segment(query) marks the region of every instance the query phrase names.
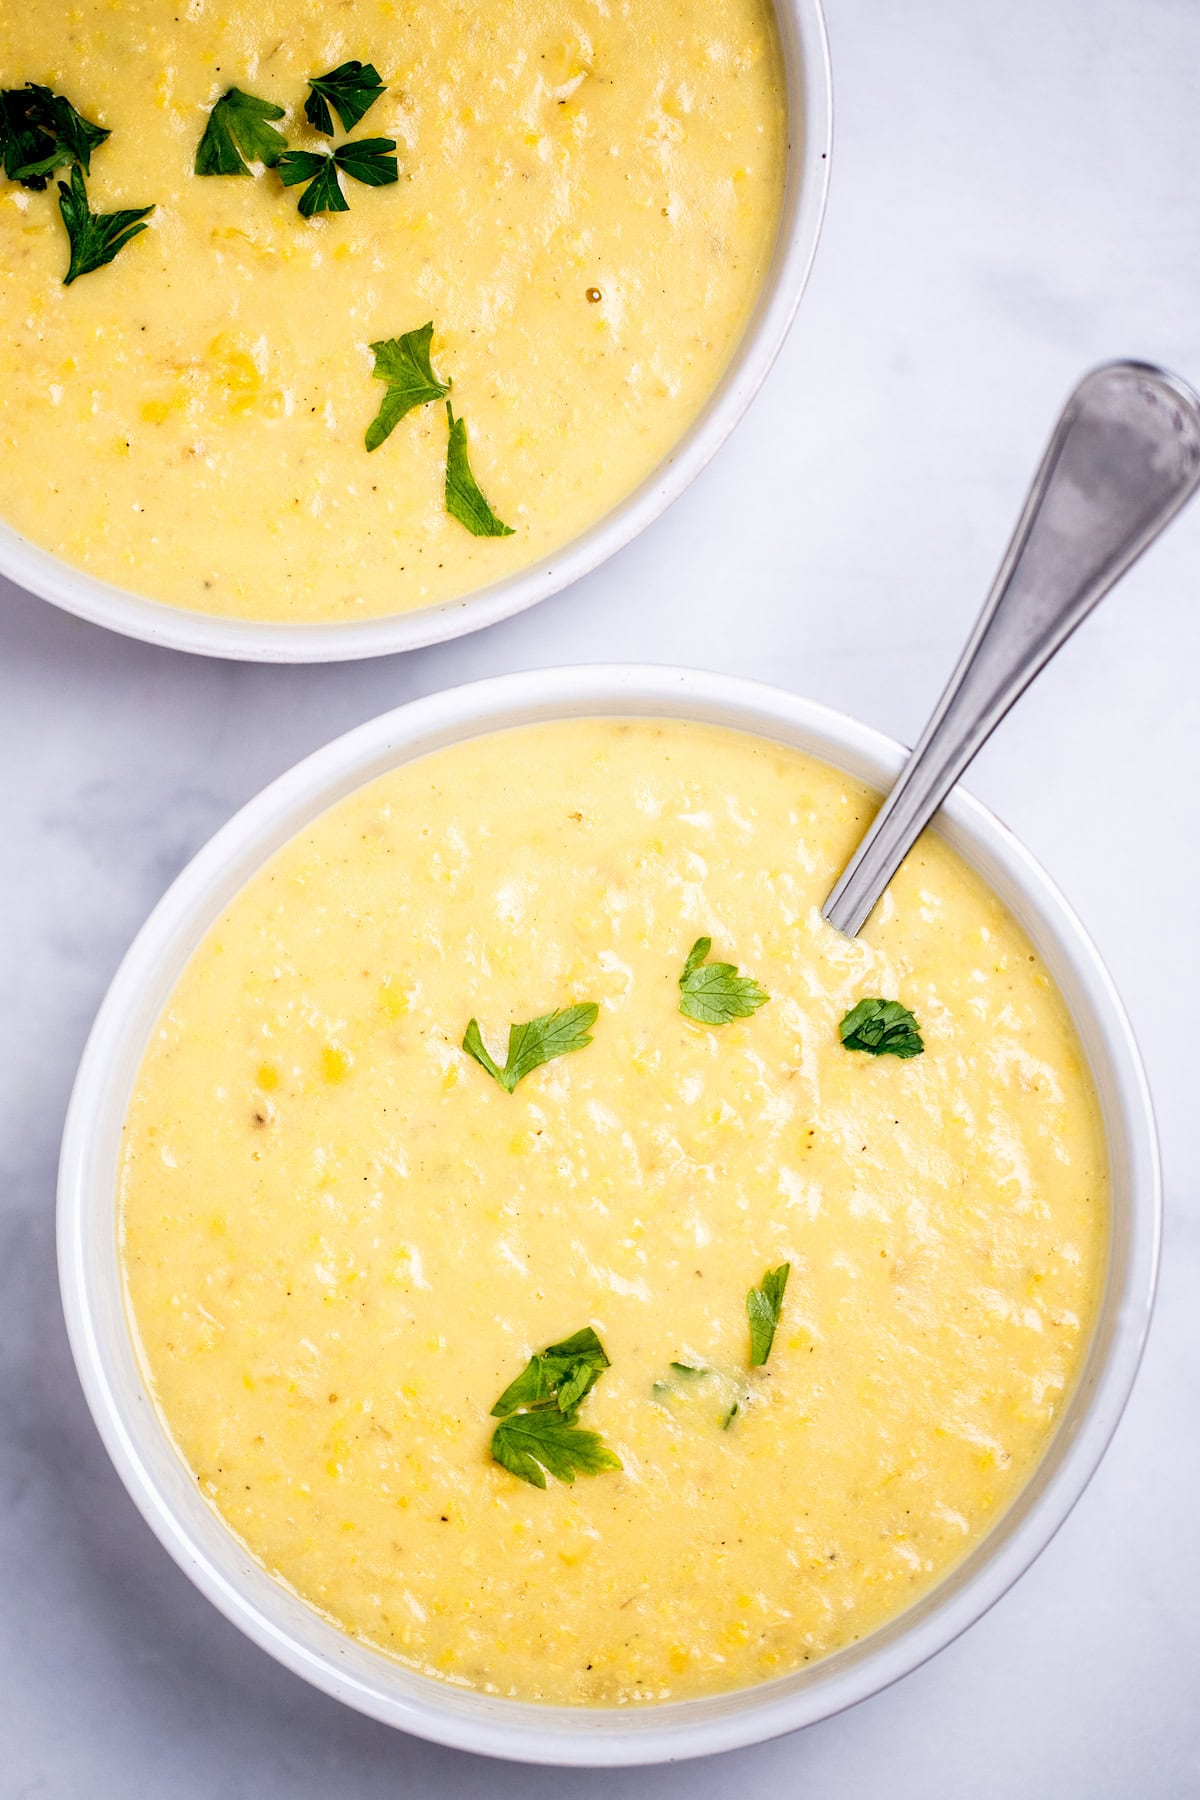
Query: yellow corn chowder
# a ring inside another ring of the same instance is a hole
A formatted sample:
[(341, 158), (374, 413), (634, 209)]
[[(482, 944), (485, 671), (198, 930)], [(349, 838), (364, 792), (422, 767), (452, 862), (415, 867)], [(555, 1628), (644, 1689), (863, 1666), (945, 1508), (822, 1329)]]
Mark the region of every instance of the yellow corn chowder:
[(419, 1672), (491, 1694), (583, 1706), (646, 1704), (733, 1689), (788, 1673), (861, 1639), (930, 1591), (1003, 1515), (1044, 1452), (1082, 1365), (1102, 1283), (1107, 1231), (1107, 1153), (1089, 1072), (1061, 995), (1006, 909), (936, 834), (924, 836), (859, 940), (832, 931), (819, 907), (876, 804), (858, 783), (801, 753), (752, 736), (684, 722), (603, 720), (559, 722), (480, 737), (402, 766), (338, 803), (263, 866), (197, 948), (152, 1036), (128, 1107), (118, 1181), (121, 1244), (131, 1326), (162, 1420), (206, 1499), (258, 1562), (346, 1632)]
[[(451, 0), (347, 0), (328, 8), (293, 0), (79, 1), (64, 12), (32, 0), (0, 10), (0, 305), (0, 490), (10, 526), (91, 575), (155, 600), (229, 617), (302, 623), (352, 621), (449, 601), (545, 560), (610, 510), (662, 463), (713, 392), (740, 339), (774, 250), (784, 181), (788, 124), (781, 55), (770, 0), (650, 0), (614, 7), (554, 0), (481, 9)], [(366, 433), (384, 401), (405, 411), (372, 449)], [(446, 400), (462, 427), (452, 439)]]

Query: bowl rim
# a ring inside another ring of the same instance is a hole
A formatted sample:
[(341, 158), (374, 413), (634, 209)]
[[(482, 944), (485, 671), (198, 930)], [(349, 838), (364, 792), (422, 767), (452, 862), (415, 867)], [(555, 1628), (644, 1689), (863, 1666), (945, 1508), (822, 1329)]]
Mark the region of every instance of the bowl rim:
[(1040, 1464), (1005, 1514), (958, 1568), (891, 1624), (799, 1673), (725, 1695), (635, 1709), (579, 1709), (495, 1699), (420, 1676), (350, 1638), (252, 1560), (197, 1491), (160, 1422), (132, 1348), (121, 1288), (114, 1199), (117, 1148), (128, 1092), (154, 1021), (199, 938), (257, 867), (313, 817), (386, 769), (476, 735), (554, 719), (608, 716), (696, 719), (792, 744), (876, 785), (885, 785), (904, 759), (901, 746), (860, 721), (773, 687), (724, 675), (666, 666), (587, 665), (495, 677), (419, 698), (362, 725), (306, 757), (245, 804), (193, 858), (152, 911), (114, 976), (84, 1050), (65, 1123), (58, 1185), (58, 1252), (62, 1300), (70, 1343), (88, 1405), (120, 1479), (169, 1554), (223, 1614), (275, 1658), (322, 1690), (377, 1719), (444, 1745), (522, 1762), (578, 1766), (625, 1766), (685, 1758), (757, 1743), (834, 1714), (891, 1684), (941, 1650), (995, 1603), (1049, 1542), (1087, 1485), (1121, 1416), (1140, 1361), (1153, 1303), (1162, 1222), (1158, 1146), (1149, 1093), (1131, 1028), (1106, 969), (1076, 915), (1034, 858), (988, 810), (960, 788), (951, 793), (935, 825), (1006, 901), (1043, 956), (1075, 1016), (1100, 1094), (1113, 1165), (1110, 1264), (1100, 1320), (1076, 1390)]
[(832, 83), (823, 0), (772, 0), (782, 46), (789, 122), (788, 161), (778, 235), (771, 262), (743, 334), (709, 399), (660, 464), (601, 518), (547, 558), (464, 596), (422, 608), (359, 620), (305, 624), (223, 617), (146, 598), (77, 568), (0, 521), (0, 576), (59, 608), (117, 633), (183, 652), (241, 661), (281, 663), (333, 662), (390, 654), (442, 642), (509, 618), (581, 579), (636, 537), (676, 499), (709, 462), (746, 411), (779, 354), (807, 285), (824, 218), (832, 147)]

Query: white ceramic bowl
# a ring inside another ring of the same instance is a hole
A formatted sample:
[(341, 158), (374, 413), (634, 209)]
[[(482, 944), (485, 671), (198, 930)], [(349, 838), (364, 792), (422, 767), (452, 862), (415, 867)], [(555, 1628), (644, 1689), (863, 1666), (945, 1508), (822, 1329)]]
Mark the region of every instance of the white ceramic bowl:
[(317, 752), (267, 788), (220, 831), (176, 880), (139, 934), (104, 1001), (83, 1057), (65, 1127), (59, 1186), (59, 1260), (65, 1315), (80, 1377), (102, 1437), (127, 1488), (166, 1548), (216, 1606), (261, 1646), (318, 1687), (382, 1721), (443, 1743), (518, 1760), (581, 1765), (633, 1764), (678, 1758), (745, 1745), (808, 1724), (867, 1696), (916, 1667), (981, 1615), (1042, 1550), (1082, 1491), (1102, 1454), (1130, 1391), (1148, 1325), (1157, 1264), (1160, 1198), (1155, 1125), (1138, 1053), (1111, 981), (1077, 919), (1037, 863), (989, 812), (956, 789), (936, 826), (1003, 899), (1029, 935), (1067, 1000), (1088, 1056), (1103, 1110), (1112, 1170), (1112, 1244), (1101, 1314), (1081, 1380), (1038, 1471), (1013, 1506), (963, 1564), (914, 1607), (873, 1636), (797, 1674), (719, 1697), (633, 1709), (570, 1709), (493, 1699), (418, 1676), (341, 1632), (253, 1562), (203, 1499), (163, 1429), (140, 1372), (126, 1317), (118, 1255), (115, 1186), (122, 1121), (142, 1053), (162, 1008), (200, 938), (264, 860), (332, 803), (396, 765), (470, 736), (541, 720), (602, 715), (688, 718), (746, 730), (801, 748), (877, 786), (885, 786), (903, 760), (900, 746), (852, 719), (769, 687), (720, 676), (665, 668), (587, 667), (512, 675), (436, 694), (376, 719)]
[(678, 497), (712, 457), (743, 414), (776, 359), (803, 294), (814, 257), (825, 206), (832, 127), (831, 77), (821, 0), (774, 0), (784, 59), (790, 129), (788, 162), (778, 241), (772, 264), (742, 339), (714, 394), (663, 464), (603, 518), (547, 560), (453, 602), (358, 622), (306, 625), (223, 618), (150, 600), (99, 580), (42, 549), (0, 521), (0, 575), (64, 609), (123, 634), (191, 653), (257, 662), (316, 662), (355, 659), (411, 649), (467, 633), (519, 612), (581, 578), (630, 541)]

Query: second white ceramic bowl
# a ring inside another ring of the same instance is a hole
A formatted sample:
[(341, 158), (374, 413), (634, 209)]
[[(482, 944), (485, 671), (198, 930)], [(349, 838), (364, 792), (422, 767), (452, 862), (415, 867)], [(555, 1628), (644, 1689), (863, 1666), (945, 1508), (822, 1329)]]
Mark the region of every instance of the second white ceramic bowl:
[(68, 1330), (86, 1397), (115, 1466), (143, 1514), (177, 1562), (222, 1612), (272, 1655), (320, 1688), (379, 1720), (445, 1744), (517, 1760), (585, 1766), (649, 1763), (743, 1746), (818, 1720), (886, 1686), (943, 1647), (990, 1606), (1046, 1545), (1094, 1472), (1130, 1391), (1148, 1324), (1157, 1262), (1160, 1198), (1154, 1122), (1138, 1053), (1111, 981), (1079, 922), (1038, 864), (991, 814), (960, 790), (951, 795), (936, 827), (994, 889), (1025, 929), (1067, 1001), (1091, 1066), (1107, 1132), (1112, 1188), (1112, 1241), (1100, 1315), (1080, 1381), (1040, 1467), (1009, 1511), (957, 1569), (913, 1608), (870, 1637), (804, 1670), (760, 1686), (709, 1698), (636, 1709), (572, 1709), (499, 1700), (423, 1678), (344, 1634), (252, 1560), (201, 1496), (160, 1421), (140, 1369), (126, 1314), (118, 1250), (115, 1190), (122, 1123), (144, 1048), (169, 995), (199, 941), (247, 880), (290, 837), (346, 794), (403, 762), (480, 733), (564, 717), (643, 716), (693, 719), (762, 735), (809, 752), (877, 787), (886, 787), (902, 760), (901, 747), (860, 723), (774, 689), (685, 669), (592, 667), (513, 675), (434, 695), (376, 719), (309, 757), (253, 800), (196, 856), (151, 915), (114, 980), (85, 1051), (66, 1122), (59, 1186), (59, 1271)]
[(753, 313), (734, 357), (709, 401), (665, 462), (602, 519), (547, 560), (453, 602), (361, 621), (304, 625), (226, 618), (155, 602), (102, 581), (45, 551), (0, 521), (0, 575), (67, 611), (124, 634), (178, 650), (216, 657), (259, 662), (319, 662), (355, 659), (411, 649), (471, 632), (522, 611), (583, 577), (631, 540), (668, 507), (705, 466), (738, 422), (776, 359), (803, 293), (814, 258), (826, 201), (832, 128), (832, 94), (827, 42), (821, 0), (774, 0), (784, 62), (790, 130), (788, 162), (777, 249)]

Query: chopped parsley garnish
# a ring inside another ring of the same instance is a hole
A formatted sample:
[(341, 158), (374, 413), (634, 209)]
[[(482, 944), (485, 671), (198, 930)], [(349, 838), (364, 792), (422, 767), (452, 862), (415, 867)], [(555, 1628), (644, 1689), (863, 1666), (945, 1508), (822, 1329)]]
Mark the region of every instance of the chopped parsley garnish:
[(307, 218), (321, 212), (347, 212), (349, 207), (341, 186), (340, 172), (366, 185), (376, 187), (398, 182), (398, 169), (395, 139), (380, 137), (345, 142), (330, 153), (288, 150), (278, 159), (277, 168), (284, 186), (308, 183), (298, 202), (299, 212)]
[(498, 518), (478, 486), (469, 464), (467, 429), (464, 419), (455, 417), (449, 401), (447, 401), (449, 436), (445, 476), (445, 504), (447, 512), (477, 537), (498, 537), (513, 534), (513, 529)]
[(785, 1263), (764, 1273), (760, 1286), (751, 1289), (747, 1296), (747, 1312), (750, 1328), (750, 1368), (756, 1368), (765, 1364), (770, 1354), (781, 1313), (784, 1293), (790, 1272), (790, 1264)]
[(925, 1046), (916, 1020), (910, 1011), (898, 1002), (875, 997), (862, 1000), (844, 1015), (839, 1026), (840, 1040), (847, 1049), (867, 1052), (873, 1055), (892, 1055), (906, 1059), (922, 1054)]
[(367, 450), (372, 451), (379, 447), (408, 412), (421, 405), (446, 397), (450, 384), (442, 384), (432, 371), (429, 351), (434, 325), (430, 322), (397, 338), (373, 342), (370, 347), (375, 357), (373, 376), (388, 385), (377, 415), (366, 431), (365, 441)]
[(200, 176), (221, 175), (250, 176), (247, 161), (256, 161), (267, 167), (276, 167), (287, 149), (286, 140), (271, 122), (284, 118), (284, 108), (246, 93), (234, 87), (226, 91), (213, 106), (194, 158), (194, 172)]
[(344, 131), (350, 132), (386, 89), (374, 65), (351, 59), (323, 76), (310, 79), (310, 96), (305, 103), (305, 116), (317, 131), (332, 136), (334, 130), (330, 107), (336, 112)]
[(490, 1410), (499, 1421), (491, 1440), (491, 1457), (515, 1476), (539, 1488), (546, 1488), (546, 1472), (571, 1485), (577, 1473), (592, 1474), (623, 1468), (619, 1459), (604, 1443), (599, 1434), (578, 1426), (577, 1411), (601, 1373), (611, 1365), (593, 1328), (587, 1327), (536, 1355)]
[(36, 192), (45, 189), (51, 172), (75, 162), (89, 175), (91, 154), (111, 133), (87, 120), (63, 97), (36, 83), (27, 83), (23, 88), (0, 90), (0, 162), (7, 177)]
[(753, 1402), (753, 1389), (742, 1372), (725, 1366), (691, 1365), (676, 1361), (669, 1365), (670, 1378), (655, 1381), (651, 1388), (651, 1398), (678, 1422), (695, 1421), (697, 1417), (726, 1431)]
[(734, 965), (720, 962), (705, 964), (713, 945), (710, 937), (701, 937), (693, 944), (678, 982), (681, 990), (680, 1012), (700, 1022), (716, 1025), (728, 1024), (735, 1018), (750, 1016), (771, 998), (756, 981), (739, 975)]
[(665, 1405), (672, 1399), (695, 1389), (696, 1385), (715, 1375), (716, 1371), (709, 1367), (686, 1364), (678, 1361), (672, 1361), (669, 1365), (670, 1379), (654, 1381), (652, 1388), (653, 1397), (661, 1404)]
[(93, 271), (110, 262), (132, 238), (147, 228), (143, 222), (154, 206), (97, 214), (90, 212), (81, 168), (76, 163), (71, 172), (70, 184), (59, 181), (60, 208), (70, 243), (70, 259), (63, 285), (69, 285), (80, 276)]
[(502, 1069), (487, 1051), (476, 1018), (470, 1020), (461, 1046), (510, 1094), (523, 1078), (545, 1062), (585, 1047), (593, 1041), (590, 1034), (598, 1016), (598, 1006), (591, 1002), (557, 1010), (525, 1023), (510, 1025), (506, 1062)]

